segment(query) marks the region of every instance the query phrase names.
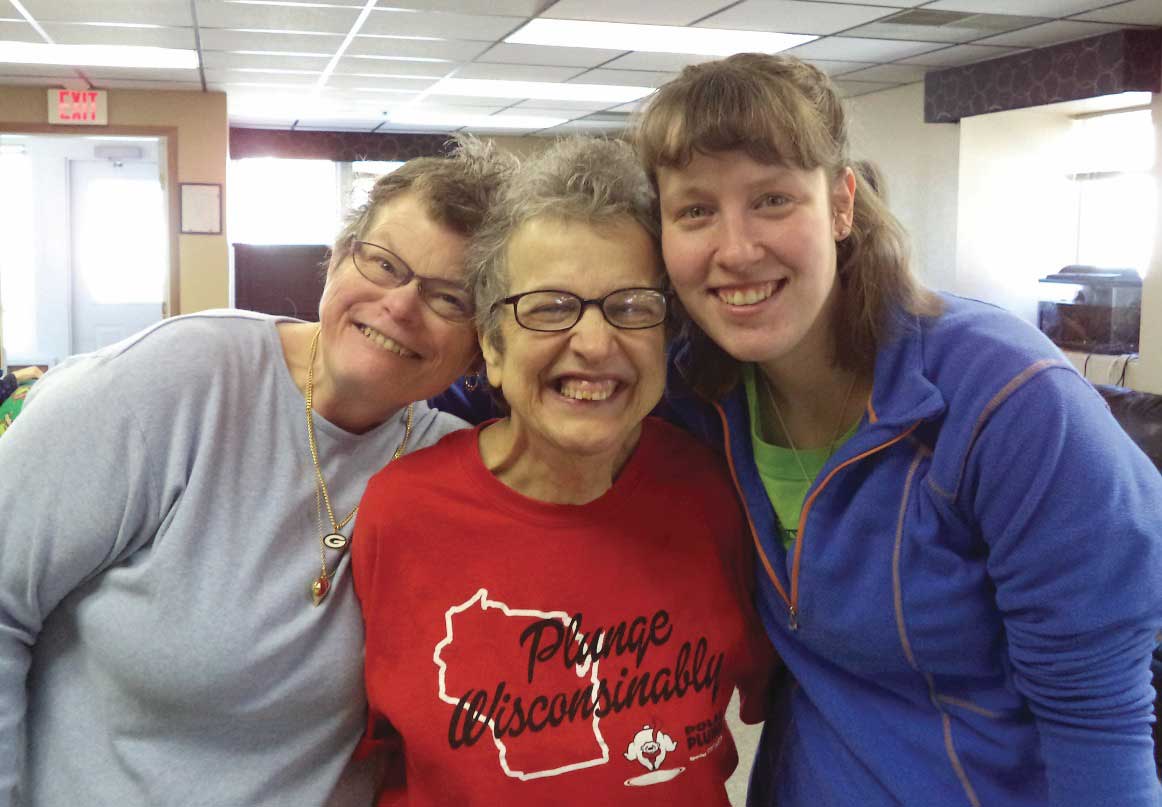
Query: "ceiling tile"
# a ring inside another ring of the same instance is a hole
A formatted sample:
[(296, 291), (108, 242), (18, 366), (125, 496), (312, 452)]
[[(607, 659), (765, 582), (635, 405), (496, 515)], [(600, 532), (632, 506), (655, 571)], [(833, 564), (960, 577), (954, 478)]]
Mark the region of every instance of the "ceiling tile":
[(76, 69), (64, 66), (50, 65), (0, 63), (0, 85), (6, 82), (9, 77), (40, 77), (51, 79), (53, 83), (62, 78), (78, 78)]
[(525, 18), (436, 12), (423, 13), (411, 10), (377, 9), (369, 15), (358, 33), (400, 36), (416, 36), (493, 41), (504, 37), (525, 23)]
[(830, 37), (802, 45), (788, 51), (788, 55), (809, 59), (840, 59), (871, 62), (892, 61), (925, 53), (943, 46), (933, 43), (847, 37)]
[(602, 110), (571, 108), (567, 105), (561, 106), (553, 106), (558, 102), (546, 101), (537, 102), (529, 101), (515, 105), (510, 108), (513, 114), (530, 115), (541, 117), (556, 117), (568, 119), (580, 118)]
[(601, 66), (605, 68), (623, 70), (636, 70), (677, 73), (681, 71), (685, 66), (714, 60), (718, 57), (702, 55), (663, 53), (630, 52)]
[(646, 24), (686, 26), (731, 4), (732, 0), (668, 0), (664, 2), (627, 3), (623, 0), (559, 0), (540, 16), (548, 18)]
[(202, 88), (199, 80), (181, 82), (162, 80), (148, 80), (124, 78), (115, 78), (103, 79), (90, 77), (96, 89), (135, 89), (157, 91), (168, 91), (172, 90), (181, 91), (200, 92)]
[(1092, 9), (1103, 4), (1098, 0), (1021, 0), (1017, 2), (1013, 0), (937, 0), (925, 6), (925, 10), (941, 10), (1001, 14), (1016, 14), (1033, 16), (1060, 17)]
[(840, 80), (845, 81), (859, 81), (882, 82), (897, 84), (912, 83), (922, 80), (928, 68), (918, 65), (892, 64), (886, 64), (844, 74)]
[(845, 34), (851, 36), (914, 41), (940, 42), (952, 44), (972, 41), (986, 34), (971, 28), (947, 26), (928, 26), (897, 24), (890, 22), (876, 22), (846, 31)]
[(623, 51), (585, 48), (556, 47), (518, 44), (498, 43), (484, 52), (477, 58), (477, 62), (561, 66), (586, 67), (596, 67), (624, 53)]
[(835, 83), (842, 97), (849, 98), (889, 89), (899, 85), (881, 83), (849, 81), (840, 80)]
[(632, 102), (615, 106), (603, 111), (603, 113), (622, 113), (631, 114), (637, 112), (645, 103), (649, 97), (636, 100)]
[(196, 82), (200, 89), (200, 72), (196, 69), (169, 69), (118, 67), (83, 67), (82, 72), (95, 83), (108, 80), (134, 80), (176, 82)]
[(1157, 25), (1162, 26), (1162, 4), (1155, 0), (1131, 0), (1126, 2), (1078, 15), (1076, 19), (1128, 24), (1151, 25)]
[(207, 83), (218, 84), (255, 84), (304, 87), (313, 85), (322, 72), (310, 71), (287, 73), (246, 72), (230, 69), (206, 69), (204, 72)]
[(57, 44), (89, 44), (143, 46), (182, 49), (195, 49), (194, 28), (165, 27), (151, 28), (129, 28), (117, 26), (50, 23), (42, 26)]
[(658, 87), (677, 77), (678, 73), (597, 68), (572, 79), (572, 83), (581, 83), (625, 86)]
[(250, 54), (215, 51), (204, 51), (203, 56), (203, 66), (208, 69), (229, 68), (258, 68), (320, 70), (324, 69), (329, 61), (328, 57), (310, 57), (276, 54)]
[(205, 28), (253, 29), (347, 34), (358, 18), (360, 9), (356, 7), (332, 7), (257, 5), (216, 1), (214, 2), (198, 2), (198, 24)]
[(894, 13), (895, 9), (842, 3), (803, 2), (799, 0), (743, 0), (745, 1), (698, 23), (696, 27), (745, 30), (776, 31), (785, 33), (830, 34), (845, 30)]
[(39, 43), (43, 42), (43, 40), (33, 27), (24, 20), (16, 21), (4, 20), (0, 22), (0, 39), (8, 41), (30, 42)]
[(849, 4), (880, 6), (889, 6), (894, 7), (893, 10), (914, 7), (923, 5), (930, 0), (843, 0)]
[(391, 0), (386, 5), (398, 8), (406, 8), (427, 11), (445, 11), (469, 14), (514, 16), (523, 17), (530, 17), (538, 15), (546, 4), (545, 0)]
[(615, 121), (592, 121), (585, 119), (578, 119), (550, 128), (536, 132), (531, 136), (542, 137), (563, 137), (571, 135), (595, 135), (603, 133), (608, 135), (615, 136), (625, 131), (626, 125)]
[(901, 60), (903, 63), (936, 67), (956, 66), (984, 61), (1021, 52), (1016, 48), (1005, 48), (982, 45), (969, 44), (955, 46), (941, 50)]
[(150, 0), (146, 3), (139, 0), (108, 0), (81, 2), (74, 0), (23, 0), (22, 4), (33, 18), (42, 24), (49, 22), (111, 22), (153, 24), (176, 26), (192, 26), (193, 22), (189, 0)]
[(524, 109), (532, 109), (541, 110), (536, 114), (545, 114), (543, 110), (551, 110), (554, 114), (562, 110), (571, 110), (570, 117), (576, 117), (580, 115), (608, 109), (615, 105), (608, 101), (580, 101), (556, 99), (529, 99), (513, 104), (513, 108)]
[(1117, 24), (1061, 20), (1038, 25), (980, 40), (977, 44), (988, 45), (999, 45), (1021, 47), (1045, 47), (1101, 34), (1120, 29)]
[(520, 99), (453, 95), (441, 94), (431, 94), (425, 97), (425, 103), (428, 101), (445, 106), (449, 106), (469, 108), (484, 108), (491, 111), (505, 108), (517, 102)]
[(361, 58), (353, 58), (344, 56), (339, 62), (334, 71), (334, 75), (347, 75), (372, 76), (382, 78), (389, 78), (393, 76), (409, 76), (433, 78), (443, 77), (457, 68), (467, 66), (454, 62), (385, 61)]
[(583, 73), (583, 68), (569, 67), (556, 67), (540, 65), (488, 64), (478, 62), (464, 65), (455, 73), (455, 78), (494, 80), (531, 81), (563, 81)]
[(870, 67), (875, 63), (834, 60), (808, 59), (807, 62), (819, 68), (829, 75), (836, 76)]
[(352, 41), (346, 52), (346, 56), (352, 57), (359, 56), (423, 58), (431, 58), (458, 61), (470, 61), (488, 47), (487, 43), (476, 41), (452, 40), (420, 40), (357, 36)]
[(343, 42), (343, 36), (336, 34), (313, 35), (284, 33), (276, 31), (244, 31), (229, 29), (201, 28), (200, 33), (201, 47), (206, 50), (233, 51), (253, 50), (286, 51), (333, 54)]
[(337, 89), (370, 88), (386, 91), (420, 92), (434, 85), (439, 78), (427, 77), (373, 77), (369, 75), (347, 75), (333, 74), (328, 77), (327, 87)]

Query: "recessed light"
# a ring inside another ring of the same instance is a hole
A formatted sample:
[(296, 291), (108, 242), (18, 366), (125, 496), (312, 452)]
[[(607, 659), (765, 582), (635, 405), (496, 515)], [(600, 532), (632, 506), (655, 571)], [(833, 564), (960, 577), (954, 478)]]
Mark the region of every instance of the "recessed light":
[(534, 19), (506, 38), (507, 43), (633, 51), (725, 56), (741, 52), (775, 53), (817, 39), (817, 36), (771, 32), (749, 31), (549, 19)]
[(444, 78), (431, 87), (427, 93), (435, 95), (449, 95), (481, 97), (584, 101), (623, 103), (637, 100), (655, 91), (653, 87), (548, 82), (469, 79)]
[(85, 45), (71, 45), (0, 41), (0, 62), (30, 64), (103, 67), (136, 67), (170, 69), (196, 69), (199, 64), (197, 53), (192, 50), (175, 49), (143, 46)]

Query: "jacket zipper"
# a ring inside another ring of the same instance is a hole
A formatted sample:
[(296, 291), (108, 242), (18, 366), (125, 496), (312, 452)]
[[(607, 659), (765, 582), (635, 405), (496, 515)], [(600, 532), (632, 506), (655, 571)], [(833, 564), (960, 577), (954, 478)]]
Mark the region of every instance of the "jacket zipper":
[[(923, 421), (917, 421), (905, 430), (887, 441), (843, 462), (830, 472), (805, 501), (801, 514), (792, 563), (790, 596), (786, 591), (779, 580), (763, 548), (751, 516), (746, 496), (739, 481), (734, 461), (729, 425), (723, 407), (717, 402), (711, 402), (719, 415), (723, 429), (727, 460), (733, 482), (744, 507), (753, 542), (764, 569), (776, 590), (788, 608), (788, 628), (793, 632), (799, 629), (798, 595), (802, 548), (805, 541), (807, 517), (816, 498), (840, 470), (856, 462), (866, 458), (908, 437)], [(869, 414), (873, 423), (876, 419), (869, 405)]]

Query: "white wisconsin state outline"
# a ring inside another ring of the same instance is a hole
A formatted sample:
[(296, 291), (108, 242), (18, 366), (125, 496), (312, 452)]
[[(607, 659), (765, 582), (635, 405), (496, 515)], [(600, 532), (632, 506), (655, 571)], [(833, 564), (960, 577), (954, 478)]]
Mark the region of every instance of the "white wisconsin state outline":
[[(482, 612), (492, 608), (501, 610), (506, 616), (534, 617), (540, 619), (559, 619), (567, 628), (572, 616), (563, 612), (546, 612), (533, 609), (512, 609), (500, 601), (488, 600), (488, 591), (484, 587), (462, 604), (450, 607), (445, 613), (446, 637), (435, 646), (433, 660), (438, 668), (439, 699), (455, 707), (460, 700), (447, 695), (446, 678), (447, 666), (441, 657), (442, 650), (451, 644), (454, 640), (452, 621), (454, 615), (464, 612), (479, 601)], [(601, 750), (601, 757), (543, 771), (524, 772), (511, 769), (507, 762), (507, 747), (496, 735), (494, 722), (478, 715), (474, 718), (490, 727), (489, 733), (498, 750), (500, 766), (507, 776), (524, 781), (552, 776), (608, 763), (610, 758), (609, 749), (599, 729), (600, 718), (594, 711), (592, 722), (595, 738)], [(596, 703), (599, 684), (598, 669), (600, 662), (587, 658), (583, 665), (574, 665), (579, 678), (584, 678), (588, 670), (593, 686), (593, 699)]]

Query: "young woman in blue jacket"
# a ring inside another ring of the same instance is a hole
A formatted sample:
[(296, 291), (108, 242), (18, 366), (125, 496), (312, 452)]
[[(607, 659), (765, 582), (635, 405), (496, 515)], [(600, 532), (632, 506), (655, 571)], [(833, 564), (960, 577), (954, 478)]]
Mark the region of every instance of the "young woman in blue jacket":
[(882, 201), (851, 167), (843, 106), (824, 73), (791, 58), (746, 54), (690, 67), (656, 93), (639, 123), (639, 151), (659, 193), (665, 265), (689, 320), (673, 354), (668, 401), (674, 419), (723, 449), (746, 507), (759, 560), (759, 605), (769, 636), (796, 680), (767, 726), (752, 780), (751, 804), (810, 807), (862, 805), (1136, 806), (1162, 804), (1152, 751), (1149, 659), (1162, 623), (1162, 478), (1116, 424), (1100, 397), (1039, 332), (995, 307), (922, 289), (909, 272), (903, 234)]

